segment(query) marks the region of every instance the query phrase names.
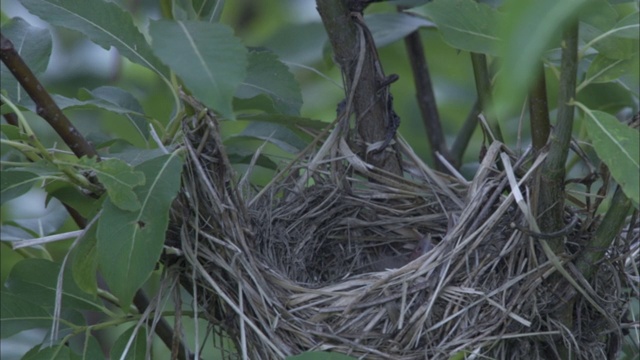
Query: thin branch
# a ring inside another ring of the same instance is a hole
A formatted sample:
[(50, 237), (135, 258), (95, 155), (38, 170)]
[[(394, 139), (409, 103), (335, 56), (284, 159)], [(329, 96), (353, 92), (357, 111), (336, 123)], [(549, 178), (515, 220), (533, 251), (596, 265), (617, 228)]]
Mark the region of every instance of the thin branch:
[(20, 56), (16, 51), (11, 41), (2, 34), (0, 34), (0, 57), (2, 61), (36, 104), (36, 111), (38, 115), (45, 119), (73, 152), (77, 156), (99, 157), (95, 149), (79, 132), (53, 100), (47, 91)]
[[(413, 74), (416, 91), (416, 95), (418, 104), (422, 117), (430, 147), (430, 152), (437, 169), (444, 170), (445, 168), (441, 162), (437, 160), (435, 153), (438, 152), (442, 155), (451, 163), (457, 167), (461, 164), (454, 162), (448, 150), (437, 108), (431, 79), (426, 58), (419, 31), (416, 30), (405, 37), (404, 40), (405, 46)], [(398, 7), (398, 11), (402, 11), (403, 7)]]
[[(155, 326), (155, 332), (168, 349), (173, 349), (174, 336), (174, 330), (162, 316)], [(133, 300), (134, 304), (140, 313), (144, 313), (146, 309), (150, 306), (149, 300), (144, 291), (140, 289), (136, 293)], [(188, 350), (183, 341), (179, 341), (178, 344), (177, 355), (177, 359), (181, 360), (194, 359), (195, 355)]]
[[(565, 165), (569, 149), (574, 116), (574, 106), (570, 105), (570, 101), (575, 97), (577, 66), (577, 43), (578, 25), (574, 22), (564, 33), (562, 45), (563, 49), (562, 53), (560, 82), (559, 86), (557, 119), (555, 127), (549, 138), (550, 146), (549, 151), (541, 172), (540, 198), (538, 204), (538, 214), (542, 215), (539, 223), (541, 232), (551, 233), (563, 228), (564, 200)], [(550, 245), (556, 254), (560, 254), (563, 249), (562, 237), (550, 241)]]
[(541, 61), (538, 66), (538, 76), (530, 92), (529, 97), (530, 124), (531, 128), (532, 143), (533, 147), (536, 152), (540, 151), (546, 144), (550, 133), (550, 125), (548, 105), (547, 100), (546, 83), (544, 70), (544, 66)]
[(503, 142), (503, 138), (498, 121), (498, 120), (492, 110), (491, 79), (489, 72), (485, 54), (471, 53), (471, 57), (478, 99), (480, 100), (480, 108), (486, 119), (496, 140)]
[(462, 164), (464, 154), (471, 138), (478, 124), (478, 117), (481, 113), (479, 97), (477, 98), (464, 123), (461, 129), (459, 130), (451, 149), (450, 154), (454, 163), (459, 168)]
[(610, 206), (595, 233), (593, 239), (591, 239), (587, 248), (581, 253), (576, 262), (577, 267), (587, 280), (590, 280), (593, 275), (598, 268), (595, 264), (603, 258), (606, 251), (617, 237), (625, 223), (629, 211), (632, 207), (631, 200), (625, 195), (620, 186), (618, 186), (611, 201)]
[[(565, 166), (570, 145), (574, 114), (574, 106), (570, 105), (575, 96), (576, 82), (578, 63), (577, 53), (578, 45), (578, 21), (568, 25), (563, 35), (562, 46), (561, 72), (559, 82), (558, 109), (556, 125), (549, 137), (549, 152), (539, 174), (539, 196), (537, 200), (537, 212), (539, 228), (542, 233), (553, 233), (563, 228), (564, 224), (565, 200)], [(567, 289), (563, 303), (555, 312), (557, 319), (568, 329), (574, 328), (574, 306), (576, 301), (575, 290), (560, 273), (556, 273), (547, 279), (548, 286), (552, 289)], [(559, 257), (564, 254), (564, 236), (559, 237), (547, 241), (552, 252)], [(561, 359), (571, 359), (571, 352), (564, 342), (558, 340), (555, 344)]]

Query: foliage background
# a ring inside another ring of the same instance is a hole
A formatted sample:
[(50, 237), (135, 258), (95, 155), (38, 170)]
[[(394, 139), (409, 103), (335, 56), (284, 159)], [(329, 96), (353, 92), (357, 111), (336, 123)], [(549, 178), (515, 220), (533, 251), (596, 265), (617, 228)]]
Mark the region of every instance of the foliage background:
[[(230, 26), (247, 46), (266, 47), (278, 54), (290, 67), (300, 85), (303, 97), (302, 116), (329, 122), (335, 117), (336, 105), (344, 96), (340, 72), (327, 53), (326, 35), (312, 0), (240, 0), (226, 2), (220, 21)], [(173, 104), (167, 87), (151, 72), (120, 57), (114, 48), (107, 52), (75, 32), (58, 28), (51, 28), (54, 38), (52, 58), (45, 73), (40, 78), (51, 92), (75, 98), (81, 88), (92, 89), (99, 86), (110, 85), (130, 91), (141, 104), (144, 112), (165, 123), (169, 120)], [(447, 143), (449, 147), (476, 99), (476, 92), (469, 52), (452, 49), (435, 29), (422, 29), (421, 33)], [(409, 142), (417, 153), (430, 163), (428, 147), (420, 114), (415, 98), (415, 89), (403, 42), (396, 41), (379, 49), (385, 72), (398, 74), (400, 78), (392, 87), (395, 107), (402, 121), (399, 131)], [(638, 111), (638, 66), (630, 66), (633, 70), (616, 83), (592, 84), (579, 94), (578, 100), (591, 108), (627, 115)], [(56, 228), (60, 232), (74, 230), (75, 226), (58, 203), (52, 201), (47, 208), (43, 208), (44, 192), (35, 189), (29, 194), (3, 205), (1, 211), (2, 221), (31, 219)], [(70, 118), (88, 138), (97, 142), (107, 137), (122, 138), (141, 145), (141, 139), (132, 135), (130, 124), (120, 116), (104, 111), (72, 110)], [(500, 120), (507, 145), (520, 150), (529, 145), (527, 113), (515, 108)], [(150, 0), (119, 0), (118, 4), (132, 12), (140, 22), (149, 17), (160, 18), (161, 2)], [(32, 335), (3, 340), (2, 357), (10, 359), (40, 341)], [(43, 27), (49, 26), (24, 10), (17, 1), (4, 0), (2, 4), (2, 23), (15, 16), (23, 17), (32, 25)], [(477, 164), (482, 135), (477, 129), (464, 158), (462, 173), (470, 179)], [(0, 280), (4, 283), (10, 270), (21, 257), (2, 242), (0, 258)], [(53, 147), (57, 140), (45, 122), (34, 115), (28, 120), (47, 147)], [(555, 108), (558, 79), (552, 70), (547, 69), (546, 76), (550, 107)], [(224, 122), (223, 134), (228, 140), (241, 133), (249, 124), (243, 121)], [(264, 142), (256, 138), (237, 142), (230, 140), (228, 146), (250, 153)], [(274, 159), (285, 161), (293, 155), (270, 143), (264, 150)], [(56, 261), (63, 257), (70, 241), (52, 244), (47, 247)], [(394, 4), (371, 4), (366, 13), (394, 12)], [(263, 169), (255, 173), (254, 183), (265, 183), (270, 179), (271, 171)], [(613, 1), (617, 7), (629, 12), (638, 9), (635, 2)], [(146, 285), (150, 291), (157, 285), (157, 273)], [(584, 136), (583, 124), (577, 120), (576, 131)], [(587, 57), (583, 67), (587, 67), (593, 58)], [(578, 174), (585, 170), (578, 167), (572, 170)], [(117, 334), (107, 333), (106, 337), (114, 339)], [(156, 353), (160, 359), (165, 352), (161, 350)], [(238, 171), (242, 172), (245, 165), (237, 165)], [(501, 1), (485, 1), (495, 5)]]

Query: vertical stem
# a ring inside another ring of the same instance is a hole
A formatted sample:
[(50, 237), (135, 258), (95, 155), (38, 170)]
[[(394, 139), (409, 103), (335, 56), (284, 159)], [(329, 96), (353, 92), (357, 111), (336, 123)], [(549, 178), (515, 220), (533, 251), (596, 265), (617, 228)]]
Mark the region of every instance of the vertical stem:
[(480, 100), (476, 99), (475, 103), (466, 118), (461, 129), (459, 130), (455, 140), (451, 148), (450, 155), (453, 161), (458, 167), (462, 165), (463, 157), (466, 149), (478, 123), (478, 117), (481, 111), (480, 108)]
[[(376, 154), (366, 152), (367, 145), (384, 140), (387, 135), (387, 125), (390, 120), (387, 116), (388, 104), (380, 99), (379, 92), (381, 86), (375, 66), (381, 66), (378, 61), (374, 46), (362, 33), (354, 21), (352, 12), (347, 6), (347, 0), (316, 0), (317, 8), (322, 20), (334, 52), (334, 58), (343, 71), (345, 82), (345, 90), (354, 92), (352, 107), (356, 117), (356, 137), (352, 145), (359, 156), (375, 166), (398, 175), (402, 175), (402, 168), (396, 151), (386, 151)], [(360, 45), (363, 40), (366, 49), (361, 69), (356, 69), (360, 54)], [(355, 89), (353, 86), (356, 74), (360, 74)], [(390, 147), (395, 149), (395, 145)]]
[(544, 65), (540, 62), (538, 66), (538, 76), (530, 92), (529, 99), (530, 122), (533, 148), (536, 152), (540, 151), (547, 142), (550, 131), (550, 124), (548, 106), (547, 102), (546, 83), (544, 69)]
[[(539, 195), (537, 203), (537, 213), (540, 230), (544, 233), (551, 233), (559, 230), (564, 226), (565, 165), (569, 149), (574, 115), (574, 106), (570, 105), (575, 96), (577, 69), (578, 29), (578, 22), (574, 21), (563, 33), (561, 68), (558, 99), (558, 109), (556, 125), (550, 134), (549, 143), (549, 152), (540, 172), (539, 183)], [(575, 296), (570, 295), (555, 313), (556, 318), (568, 329), (574, 329), (574, 316)], [(549, 288), (553, 291), (560, 291), (560, 289), (573, 290), (565, 285), (566, 281), (561, 274), (557, 273), (547, 279)], [(564, 249), (563, 236), (548, 240), (548, 244), (557, 256), (562, 256)], [(571, 359), (573, 355), (570, 349), (561, 341), (557, 341), (556, 345), (561, 359)]]
[(488, 122), (492, 132), (496, 139), (497, 140), (502, 142), (503, 138), (501, 132), (498, 121), (491, 108), (492, 107), (491, 84), (491, 78), (489, 73), (485, 54), (471, 53), (472, 66), (473, 66), (477, 94), (480, 101), (480, 108)]
[[(557, 231), (563, 227), (564, 198), (565, 165), (568, 153), (572, 131), (574, 112), (574, 106), (570, 105), (575, 96), (577, 65), (577, 44), (578, 27), (577, 22), (570, 25), (563, 35), (560, 82), (559, 87), (557, 120), (554, 131), (550, 133), (550, 148), (541, 173), (540, 198), (538, 204), (539, 224), (542, 232), (550, 233)], [(549, 242), (555, 253), (560, 254), (563, 249), (562, 238)]]
[(603, 258), (605, 253), (620, 232), (625, 223), (628, 214), (632, 206), (631, 200), (625, 195), (619, 185), (616, 189), (612, 199), (611, 204), (594, 235), (594, 237), (587, 248), (582, 252), (576, 261), (576, 265), (587, 280), (591, 279), (597, 267), (594, 265)]
[[(436, 166), (440, 170), (446, 169), (437, 159), (434, 153), (438, 152), (457, 167), (459, 164), (452, 159), (447, 148), (445, 139), (437, 108), (432, 84), (425, 54), (420, 35), (418, 31), (414, 31), (404, 38), (405, 47), (407, 52), (412, 69), (415, 84), (417, 101), (422, 117), (430, 147), (430, 152)], [(397, 10), (402, 11), (401, 6)]]

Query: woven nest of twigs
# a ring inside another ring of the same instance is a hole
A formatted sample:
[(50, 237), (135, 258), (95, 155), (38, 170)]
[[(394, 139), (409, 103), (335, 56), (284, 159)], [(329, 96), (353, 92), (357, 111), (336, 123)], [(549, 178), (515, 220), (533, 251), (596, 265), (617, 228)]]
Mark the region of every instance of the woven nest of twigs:
[[(172, 228), (180, 240), (180, 261), (175, 262), (183, 281), (191, 284), (200, 311), (231, 340), (237, 353), (225, 354), (231, 359), (246, 354), (249, 359), (276, 359), (311, 350), (335, 351), (366, 359), (443, 359), (462, 354), (502, 359), (555, 358), (555, 345), (560, 341), (581, 359), (604, 359), (613, 345), (605, 339), (619, 339), (619, 325), (626, 302), (623, 288), (629, 286), (630, 242), (635, 245), (637, 258), (638, 226), (620, 236), (604, 261), (596, 265), (598, 274), (590, 284), (583, 283), (576, 272), (569, 273), (588, 296), (578, 296), (574, 316), (579, 332), (567, 330), (554, 313), (566, 297), (576, 292), (572, 286), (550, 289), (545, 279), (558, 274), (553, 262), (567, 259), (549, 259), (539, 239), (524, 229), (529, 229), (525, 189), (537, 164), (519, 167), (524, 161), (496, 142), (489, 148), (472, 182), (434, 172), (418, 158), (400, 138), (397, 147), (402, 153), (405, 177), (394, 176), (367, 165), (351, 152), (338, 125), (312, 150), (307, 151), (283, 169), (266, 188), (254, 189), (247, 182), (248, 175), (236, 176), (221, 143), (217, 120), (210, 113), (199, 119), (191, 118), (184, 121), (184, 145), (188, 152), (182, 192), (174, 209)], [(593, 232), (578, 209), (567, 211), (567, 251), (576, 253)], [(402, 257), (411, 252), (419, 236), (430, 236), (433, 249), (398, 268), (376, 268), (371, 265), (387, 257)]]

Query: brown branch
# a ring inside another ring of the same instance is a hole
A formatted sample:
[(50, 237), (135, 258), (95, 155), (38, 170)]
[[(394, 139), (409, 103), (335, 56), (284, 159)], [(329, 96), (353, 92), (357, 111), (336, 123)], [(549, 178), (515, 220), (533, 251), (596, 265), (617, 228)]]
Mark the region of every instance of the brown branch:
[[(391, 120), (388, 115), (390, 105), (381, 94), (383, 80), (375, 68), (381, 68), (375, 49), (375, 45), (368, 40), (367, 29), (359, 28), (354, 18), (357, 14), (349, 9), (345, 0), (316, 0), (317, 9), (321, 17), (334, 52), (335, 61), (341, 66), (345, 81), (345, 88), (349, 94), (353, 90), (353, 99), (352, 108), (356, 116), (355, 137), (352, 142), (354, 149), (359, 156), (373, 165), (395, 174), (401, 175), (402, 171), (396, 146), (388, 146), (395, 151), (367, 152), (367, 145), (386, 140), (388, 134), (388, 130), (391, 126)], [(352, 90), (355, 79), (361, 41), (364, 41), (367, 49), (356, 87)], [(349, 4), (363, 4), (367, 2), (350, 1)]]
[(480, 100), (476, 99), (472, 108), (466, 118), (461, 129), (459, 130), (455, 140), (451, 148), (450, 155), (452, 158), (453, 162), (458, 168), (462, 165), (464, 153), (475, 130), (479, 121), (478, 117), (480, 114)]
[[(630, 210), (632, 209), (631, 199), (627, 198), (619, 185), (616, 189), (612, 199), (611, 204), (594, 235), (593, 239), (589, 242), (588, 246), (579, 256), (575, 263), (577, 267), (587, 280), (591, 280), (595, 272), (598, 268), (596, 264), (603, 259), (607, 249), (609, 249), (613, 242), (620, 233), (624, 225)], [(630, 233), (633, 230), (629, 229)]]
[(496, 140), (503, 142), (503, 138), (498, 121), (492, 109), (492, 101), (491, 78), (487, 64), (486, 56), (483, 54), (475, 53), (471, 53), (471, 57), (477, 93), (480, 104), (480, 108), (486, 119)]
[[(158, 336), (169, 349), (175, 350), (172, 345), (174, 341), (174, 330), (164, 318), (161, 318), (156, 325), (155, 332)], [(142, 289), (141, 289), (136, 292), (133, 301), (134, 304), (140, 313), (142, 313), (149, 307), (150, 303), (148, 298)], [(195, 355), (190, 352), (182, 341), (178, 341), (177, 355), (177, 359), (181, 360), (194, 359)], [(151, 324), (151, 320), (149, 320), (149, 325)]]
[(0, 34), (0, 58), (35, 103), (37, 114), (46, 120), (72, 151), (77, 156), (99, 157), (95, 149), (79, 132), (53, 100), (47, 91), (20, 56), (16, 51), (11, 41), (2, 34)]
[[(575, 22), (564, 32), (558, 100), (558, 109), (556, 125), (549, 139), (550, 145), (549, 152), (542, 169), (541, 176), (540, 196), (538, 204), (538, 215), (540, 219), (539, 225), (542, 232), (550, 233), (563, 228), (565, 167), (572, 131), (574, 112), (574, 107), (570, 103), (575, 97), (577, 66), (577, 56), (578, 26)], [(561, 237), (549, 243), (556, 254), (561, 254), (564, 246)]]
[[(416, 30), (404, 38), (405, 46), (412, 69), (415, 85), (418, 104), (422, 117), (430, 147), (431, 156), (437, 169), (442, 170), (446, 169), (436, 156), (436, 152), (438, 152), (451, 163), (458, 168), (459, 164), (454, 162), (447, 147), (442, 127), (437, 108), (430, 75), (426, 58), (419, 31)], [(398, 11), (402, 11), (403, 7), (398, 7)]]
[(544, 147), (547, 142), (549, 136), (550, 130), (549, 112), (548, 108), (545, 76), (543, 63), (539, 62), (538, 69), (538, 76), (530, 92), (529, 99), (530, 123), (533, 149), (538, 152)]

